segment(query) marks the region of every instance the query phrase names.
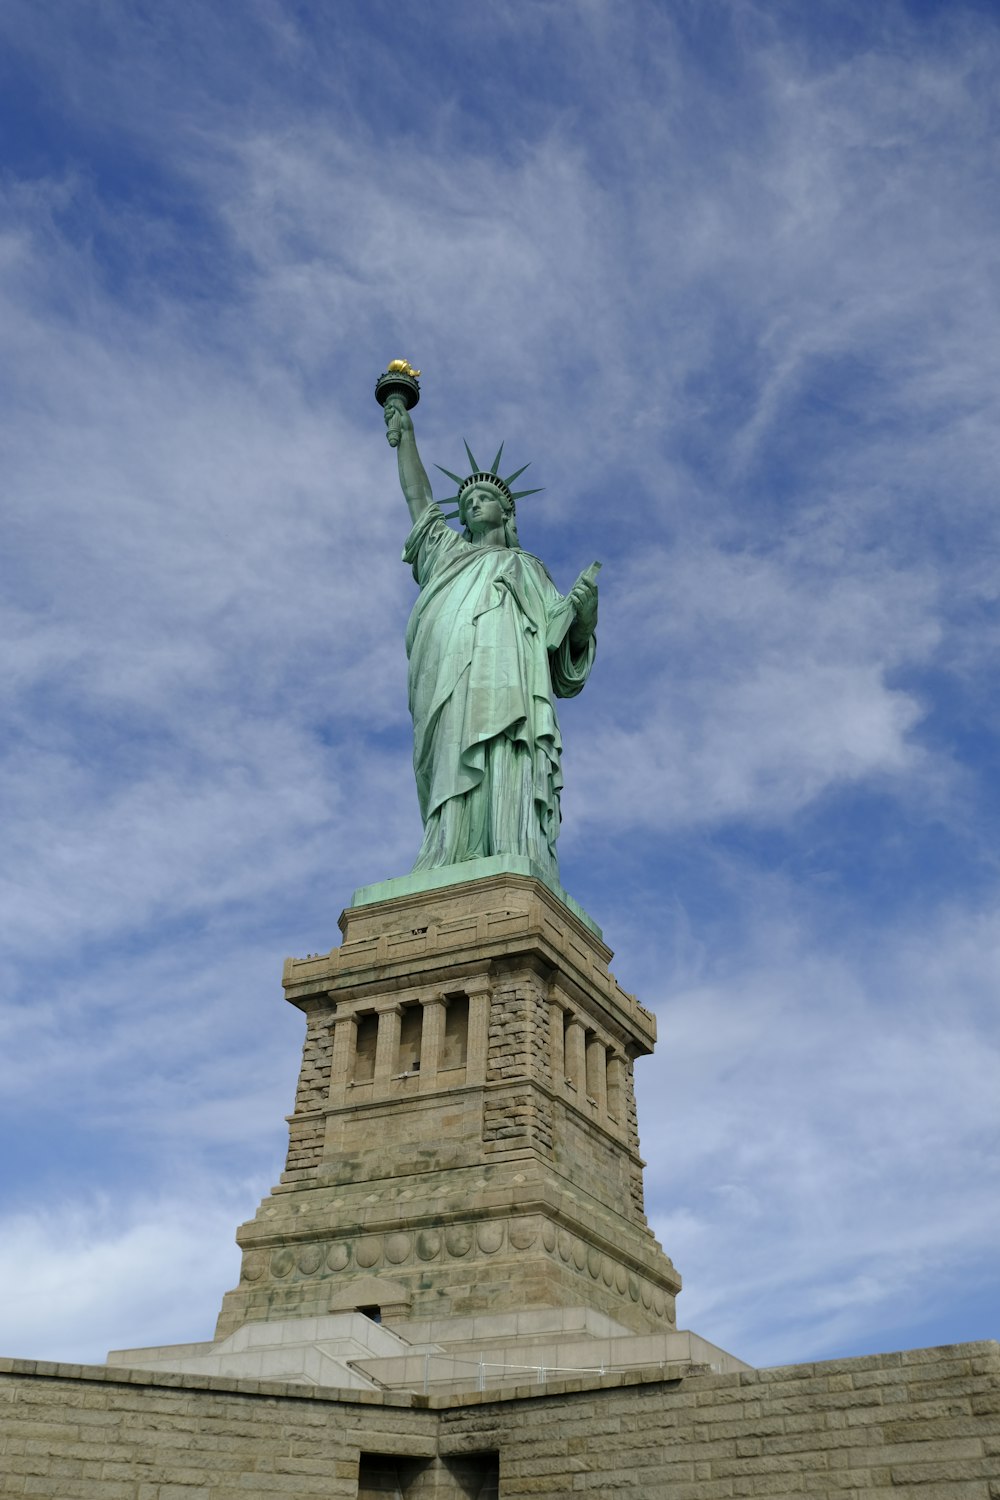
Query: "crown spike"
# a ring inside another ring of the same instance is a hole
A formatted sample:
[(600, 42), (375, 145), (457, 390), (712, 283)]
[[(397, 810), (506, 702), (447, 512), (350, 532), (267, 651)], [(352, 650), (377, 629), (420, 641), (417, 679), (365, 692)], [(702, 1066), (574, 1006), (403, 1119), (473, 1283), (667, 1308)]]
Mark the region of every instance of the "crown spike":
[[(515, 492), (510, 487), (531, 465), (526, 463), (505, 479), (499, 471), (505, 444), (501, 442), (490, 470), (483, 469), (478, 463), (467, 441), (463, 439), (466, 453), (472, 472), (463, 477), (439, 464), (434, 466), (458, 486), (457, 493), (438, 502), (442, 507), (446, 504), (460, 504), (461, 496), (475, 483), (491, 483), (512, 501), (541, 492), (544, 487), (538, 486)], [(460, 518), (460, 510), (445, 513), (447, 519)]]

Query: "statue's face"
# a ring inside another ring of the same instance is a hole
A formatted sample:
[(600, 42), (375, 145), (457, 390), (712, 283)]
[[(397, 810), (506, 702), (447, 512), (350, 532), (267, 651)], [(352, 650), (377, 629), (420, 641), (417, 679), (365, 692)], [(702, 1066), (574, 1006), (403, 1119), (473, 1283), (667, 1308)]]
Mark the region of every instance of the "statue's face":
[(482, 534), (503, 524), (505, 517), (504, 507), (495, 489), (488, 485), (475, 485), (463, 499), (463, 511), (466, 526), (473, 535)]

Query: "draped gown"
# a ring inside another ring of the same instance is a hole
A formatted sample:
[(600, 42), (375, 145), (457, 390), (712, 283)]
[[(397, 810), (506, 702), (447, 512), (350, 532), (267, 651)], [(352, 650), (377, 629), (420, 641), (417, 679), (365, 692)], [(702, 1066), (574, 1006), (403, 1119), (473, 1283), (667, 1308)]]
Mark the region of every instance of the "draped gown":
[(405, 544), (403, 560), (411, 564), (420, 592), (408, 624), (409, 704), (414, 726), (414, 769), (425, 836), (414, 869), (429, 869), (487, 855), (511, 853), (530, 856), (548, 878), (559, 878), (555, 847), (559, 829), (562, 745), (553, 697), (575, 697), (587, 680), (595, 654), (595, 640), (575, 649), (568, 638), (575, 611), (570, 599), (560, 595), (541, 560), (517, 548), (487, 548), (474, 545), (447, 525), (438, 506), (432, 503), (418, 518)]

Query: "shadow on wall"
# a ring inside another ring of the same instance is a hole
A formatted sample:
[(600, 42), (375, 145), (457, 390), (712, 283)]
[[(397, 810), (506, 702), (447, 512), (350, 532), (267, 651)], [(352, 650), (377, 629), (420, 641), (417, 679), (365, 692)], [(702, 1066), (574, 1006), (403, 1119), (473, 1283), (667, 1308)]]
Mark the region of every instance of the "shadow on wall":
[(499, 1500), (499, 1455), (493, 1452), (440, 1459), (409, 1459), (391, 1455), (361, 1454), (359, 1465), (358, 1500), (450, 1500)]

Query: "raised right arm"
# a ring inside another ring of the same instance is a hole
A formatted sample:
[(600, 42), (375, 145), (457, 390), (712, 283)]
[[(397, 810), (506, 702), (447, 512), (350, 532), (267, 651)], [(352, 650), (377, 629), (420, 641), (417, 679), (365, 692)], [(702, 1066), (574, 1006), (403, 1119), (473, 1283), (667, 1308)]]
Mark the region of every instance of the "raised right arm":
[(409, 509), (411, 521), (415, 523), (420, 516), (433, 502), (431, 486), (417, 449), (412, 421), (402, 399), (397, 396), (390, 396), (383, 407), (389, 445), (396, 449), (400, 484)]

